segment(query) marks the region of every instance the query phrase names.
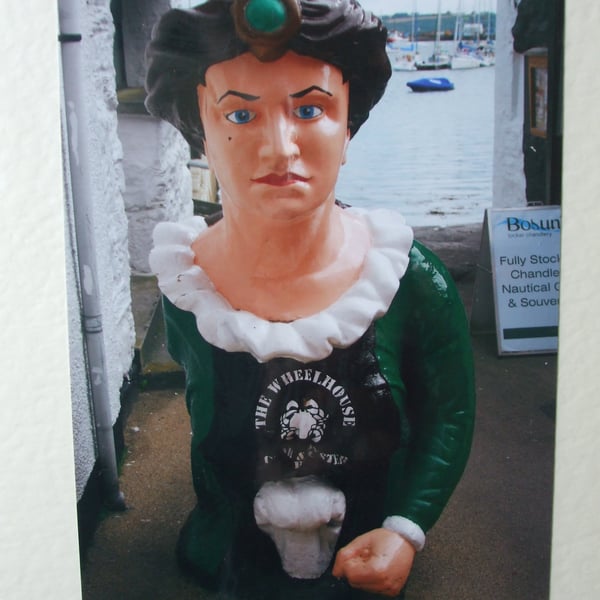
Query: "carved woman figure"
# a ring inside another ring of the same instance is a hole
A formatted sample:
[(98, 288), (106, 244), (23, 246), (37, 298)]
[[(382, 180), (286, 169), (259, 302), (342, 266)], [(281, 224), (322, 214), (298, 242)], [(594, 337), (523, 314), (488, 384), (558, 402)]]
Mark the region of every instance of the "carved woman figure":
[(159, 22), (148, 50), (147, 108), (176, 126), (195, 149), (205, 154), (219, 183), (222, 215), (157, 226), (151, 262), (163, 294), (169, 351), (186, 371), (186, 400), (192, 423), (192, 471), (197, 503), (180, 534), (177, 552), (180, 565), (206, 586), (240, 598), (347, 598), (396, 597), (405, 585), (416, 553), (424, 547), (425, 533), (438, 518), (463, 471), (470, 449), (474, 407), (472, 363), (464, 310), (448, 274), (436, 257), (416, 241), (400, 214), (385, 210), (367, 211), (346, 207), (335, 200), (335, 183), (349, 143), (383, 93), (391, 72), (385, 50), (386, 32), (379, 20), (351, 0), (212, 0), (190, 11), (171, 10)]

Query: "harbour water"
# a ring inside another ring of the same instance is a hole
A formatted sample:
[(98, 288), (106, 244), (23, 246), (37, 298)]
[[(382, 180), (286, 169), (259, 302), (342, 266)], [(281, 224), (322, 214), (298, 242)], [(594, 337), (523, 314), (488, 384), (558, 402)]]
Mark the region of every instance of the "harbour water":
[[(337, 199), (355, 206), (393, 208), (401, 212), (411, 226), (444, 226), (482, 222), (485, 209), (492, 205), (492, 175), (494, 100), (494, 67), (482, 67), (476, 69), (402, 72), (394, 71), (384, 97), (373, 110), (370, 117), (350, 143), (346, 164), (342, 168), (336, 189)], [(406, 82), (423, 77), (446, 77), (454, 83), (456, 89), (446, 92), (414, 93), (406, 86)], [(426, 57), (431, 53), (432, 43), (419, 43), (420, 56)]]

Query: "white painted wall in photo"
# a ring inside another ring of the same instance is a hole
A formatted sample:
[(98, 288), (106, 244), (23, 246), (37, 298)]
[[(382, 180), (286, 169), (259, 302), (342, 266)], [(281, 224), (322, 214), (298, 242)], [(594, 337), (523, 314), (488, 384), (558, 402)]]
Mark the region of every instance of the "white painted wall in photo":
[[(124, 376), (131, 370), (135, 332), (131, 307), (130, 272), (128, 245), (128, 226), (123, 199), (124, 182), (122, 146), (117, 134), (117, 100), (113, 59), (114, 26), (108, 0), (81, 4), (80, 11), (82, 41), (80, 45), (82, 65), (81, 83), (86, 106), (67, 110), (69, 120), (77, 113), (81, 118), (79, 125), (84, 132), (77, 142), (85, 145), (89, 160), (85, 169), (88, 177), (91, 209), (88, 215), (93, 238), (85, 240), (94, 247), (95, 277), (100, 302), (102, 321), (102, 338), (105, 349), (105, 361), (112, 422), (116, 422), (120, 409), (120, 392)], [(70, 328), (70, 356), (77, 497), (81, 498), (96, 458), (95, 443), (83, 342), (80, 333), (82, 329), (80, 299), (78, 293), (78, 269), (73, 204), (82, 204), (82, 198), (73, 199), (70, 189), (66, 201), (71, 235), (67, 241), (67, 282)], [(70, 177), (67, 167), (64, 176)]]
[(512, 0), (499, 0), (497, 10), (497, 22), (498, 26), (496, 44), (494, 125), (494, 136), (493, 207), (498, 208), (526, 206), (526, 194), (522, 147), (524, 108), (524, 57), (514, 51), (511, 29), (517, 16), (517, 8)]

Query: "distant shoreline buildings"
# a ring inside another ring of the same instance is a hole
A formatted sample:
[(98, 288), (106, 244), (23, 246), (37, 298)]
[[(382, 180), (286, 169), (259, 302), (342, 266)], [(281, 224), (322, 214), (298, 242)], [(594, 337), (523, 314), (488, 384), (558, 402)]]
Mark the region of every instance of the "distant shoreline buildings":
[[(455, 36), (457, 19), (462, 17), (462, 39), (495, 39), (496, 25), (496, 13), (492, 12), (472, 13), (460, 15), (448, 11), (441, 15), (440, 40), (453, 40)], [(390, 32), (394, 31), (400, 34), (405, 38), (411, 38), (413, 15), (409, 13), (397, 13), (390, 16), (379, 15)], [(415, 21), (416, 40), (421, 41), (435, 40), (438, 14), (417, 14)]]

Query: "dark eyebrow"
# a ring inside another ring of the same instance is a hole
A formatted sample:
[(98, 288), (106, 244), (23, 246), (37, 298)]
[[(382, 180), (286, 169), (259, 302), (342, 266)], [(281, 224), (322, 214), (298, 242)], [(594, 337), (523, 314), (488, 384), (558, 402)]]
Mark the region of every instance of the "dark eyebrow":
[(219, 103), (226, 97), (230, 95), (236, 96), (248, 101), (253, 101), (257, 100), (261, 97), (249, 94), (248, 94), (234, 90), (229, 90), (218, 99), (217, 103)]
[(326, 90), (315, 85), (314, 85), (295, 93), (289, 95), (292, 98), (301, 98), (305, 96), (311, 92), (315, 90), (319, 91), (329, 96), (333, 96), (333, 94)]

